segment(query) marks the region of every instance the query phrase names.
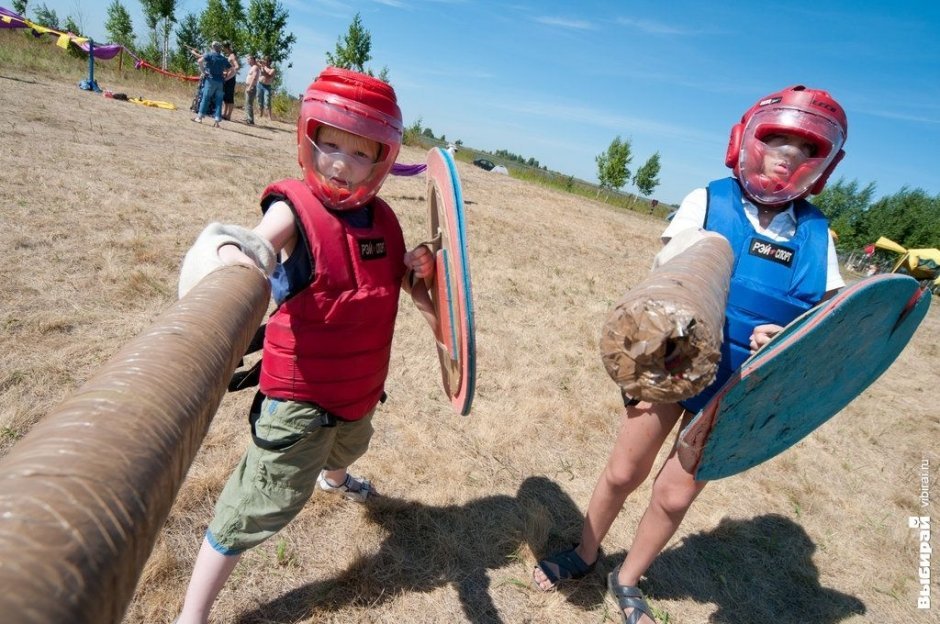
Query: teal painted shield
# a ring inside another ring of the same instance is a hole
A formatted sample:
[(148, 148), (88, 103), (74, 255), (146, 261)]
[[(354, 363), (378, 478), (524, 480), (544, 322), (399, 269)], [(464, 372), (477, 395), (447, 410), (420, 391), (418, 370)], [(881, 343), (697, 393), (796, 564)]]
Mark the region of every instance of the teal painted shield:
[(931, 294), (909, 276), (887, 274), (865, 279), (845, 289), (832, 299), (819, 305), (795, 320), (768, 344), (745, 363), (679, 435), (679, 457), (682, 465), (700, 480), (711, 480), (734, 475), (774, 457), (802, 439), (841, 410), (887, 370), (907, 344), (929, 309)]

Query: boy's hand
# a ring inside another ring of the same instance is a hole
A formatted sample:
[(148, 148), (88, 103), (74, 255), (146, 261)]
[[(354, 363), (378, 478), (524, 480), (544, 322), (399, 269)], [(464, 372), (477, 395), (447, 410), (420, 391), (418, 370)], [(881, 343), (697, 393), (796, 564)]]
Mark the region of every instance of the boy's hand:
[(434, 258), (427, 246), (423, 245), (418, 245), (415, 249), (405, 254), (404, 263), (408, 269), (414, 271), (415, 277), (419, 279), (426, 279), (432, 277), (435, 272), (435, 265)]
[(783, 330), (783, 327), (775, 324), (758, 325), (754, 330), (750, 338), (750, 348), (752, 354), (768, 343), (774, 337)]
[(234, 243), (221, 245), (218, 250), (219, 259), (224, 265), (229, 266), (237, 264), (242, 264), (253, 267), (257, 264)]
[(181, 298), (208, 274), (229, 264), (247, 264), (258, 267), (267, 277), (273, 272), (276, 262), (275, 250), (269, 241), (255, 232), (236, 225), (228, 225), (217, 223), (211, 223), (203, 231), (185, 255), (180, 272), (178, 293)]

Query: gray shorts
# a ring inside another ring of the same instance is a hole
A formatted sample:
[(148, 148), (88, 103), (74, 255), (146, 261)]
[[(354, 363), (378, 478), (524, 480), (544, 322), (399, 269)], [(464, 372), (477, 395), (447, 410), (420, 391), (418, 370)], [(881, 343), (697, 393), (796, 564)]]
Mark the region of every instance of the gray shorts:
[(274, 446), (287, 445), (276, 450), (264, 449), (255, 444), (250, 446), (226, 484), (216, 505), (215, 516), (208, 529), (207, 539), (219, 553), (234, 555), (257, 545), (282, 529), (298, 514), (313, 492), (318, 475), (322, 469), (335, 470), (348, 467), (366, 452), (374, 430), (371, 423), (374, 409), (358, 421), (336, 421), (336, 427), (310, 426), (325, 413), (321, 408), (311, 403), (265, 399), (261, 406), (261, 414), (255, 425), (255, 435)]

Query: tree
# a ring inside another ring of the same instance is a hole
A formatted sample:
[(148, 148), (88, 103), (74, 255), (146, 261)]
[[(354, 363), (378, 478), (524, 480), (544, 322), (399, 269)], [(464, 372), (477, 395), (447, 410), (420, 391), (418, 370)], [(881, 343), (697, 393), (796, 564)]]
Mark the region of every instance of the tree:
[(108, 35), (111, 42), (119, 44), (126, 48), (135, 49), (135, 41), (132, 20), (128, 10), (121, 4), (120, 0), (114, 0), (107, 8), (107, 18), (105, 26)]
[(633, 183), (644, 197), (650, 196), (661, 181), (657, 178), (660, 171), (660, 154), (656, 152), (637, 170), (633, 178)]
[(197, 71), (196, 58), (188, 51), (192, 49), (204, 51), (207, 43), (202, 34), (198, 17), (194, 14), (188, 14), (179, 21), (179, 26), (176, 32), (177, 40), (177, 48), (171, 59), (171, 68), (182, 73), (191, 74)]
[(931, 198), (921, 189), (912, 190), (905, 187), (896, 194), (882, 198), (873, 204), (865, 213), (863, 232), (871, 243), (881, 235), (909, 248), (935, 247), (940, 239), (940, 198)]
[(864, 232), (866, 212), (870, 207), (875, 191), (875, 183), (870, 183), (861, 190), (857, 181), (847, 182), (841, 178), (835, 182), (829, 182), (822, 193), (811, 200), (826, 216), (830, 221), (830, 226), (838, 235), (838, 248), (845, 250), (859, 249), (874, 240), (867, 240), (868, 234)]
[(34, 18), (37, 23), (44, 26), (58, 30), (61, 30), (59, 23), (59, 19), (55, 11), (46, 7), (45, 3), (41, 3), (34, 11)]
[(151, 44), (160, 50), (161, 65), (166, 70), (170, 53), (169, 46), (169, 39), (173, 25), (176, 21), (175, 16), (176, 0), (140, 0), (147, 25), (151, 32)]
[[(74, 18), (69, 14), (61, 26), (61, 30), (77, 36), (82, 36), (81, 29)], [(89, 55), (74, 42), (70, 41), (67, 49), (67, 53), (74, 58), (87, 59)]]
[(257, 55), (270, 57), (273, 64), (278, 65), (287, 59), (296, 40), (295, 34), (286, 31), (289, 13), (277, 0), (249, 0), (246, 23), (247, 27), (247, 33), (246, 52)]
[(598, 166), (598, 178), (601, 189), (619, 190), (630, 178), (630, 171), (628, 167), (632, 159), (630, 140), (622, 140), (618, 135), (611, 143), (606, 152), (596, 156), (596, 162)]
[(940, 242), (940, 196), (931, 197), (921, 189), (902, 188), (899, 192), (871, 203), (875, 190), (875, 183), (870, 183), (861, 190), (857, 181), (847, 182), (841, 179), (834, 183), (829, 183), (823, 192), (812, 201), (830, 220), (830, 226), (839, 234), (838, 246), (840, 250), (854, 251), (874, 242), (880, 237), (886, 237), (908, 248), (933, 248)]
[(207, 41), (230, 42), (234, 50), (240, 51), (244, 48), (247, 35), (244, 30), (245, 14), (240, 0), (215, 0), (208, 0), (206, 9), (201, 15), (199, 21), (202, 34)]
[(62, 30), (77, 36), (81, 36), (82, 34), (80, 28), (73, 17), (70, 15), (66, 17), (66, 18), (62, 25)]
[(13, 0), (12, 5), (14, 12), (22, 16), (26, 15), (28, 0)]
[(363, 27), (360, 15), (357, 11), (345, 37), (338, 38), (334, 54), (327, 51), (326, 56), (327, 64), (336, 67), (355, 70), (359, 72), (366, 72), (365, 65), (372, 58), (370, 54), (371, 48), (371, 33)]

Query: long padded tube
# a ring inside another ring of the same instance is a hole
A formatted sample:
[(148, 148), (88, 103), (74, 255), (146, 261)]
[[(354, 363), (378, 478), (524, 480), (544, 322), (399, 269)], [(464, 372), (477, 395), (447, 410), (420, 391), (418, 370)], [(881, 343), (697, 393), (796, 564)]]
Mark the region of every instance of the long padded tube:
[(0, 588), (0, 618), (7, 623), (66, 624), (120, 622), (131, 599), (140, 574), (225, 391), (229, 379), (266, 312), (270, 292), (267, 280), (255, 269), (237, 266), (214, 271), (105, 364), (92, 378), (42, 420), (0, 461)]
[(678, 401), (696, 395), (713, 381), (719, 359), (725, 308), (734, 255), (727, 241), (720, 237), (708, 237), (696, 243), (664, 264), (652, 270), (647, 278), (629, 291), (616, 305), (604, 324), (600, 342), (601, 355), (607, 372), (626, 396), (657, 403)]

